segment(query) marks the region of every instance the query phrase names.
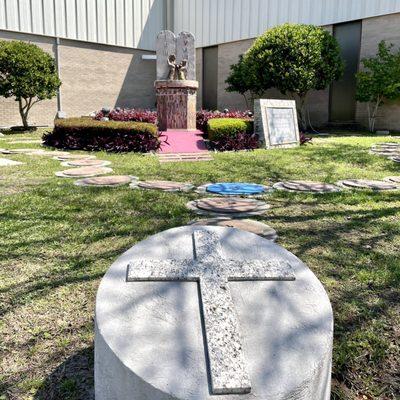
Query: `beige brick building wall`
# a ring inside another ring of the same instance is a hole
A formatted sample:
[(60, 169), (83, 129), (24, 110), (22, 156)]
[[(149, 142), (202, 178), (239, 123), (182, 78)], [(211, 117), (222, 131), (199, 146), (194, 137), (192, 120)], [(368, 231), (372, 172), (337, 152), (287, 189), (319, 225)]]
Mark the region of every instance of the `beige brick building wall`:
[[(68, 40), (62, 40), (59, 46), (60, 76), (62, 81), (61, 94), (62, 110), (67, 113), (68, 117), (85, 115), (104, 106), (115, 107), (130, 107), (155, 108), (155, 94), (153, 86), (156, 75), (155, 61), (142, 60), (142, 54), (153, 54), (147, 51)], [(57, 98), (36, 104), (31, 111), (29, 121), (31, 125), (52, 125), (57, 111)], [(55, 38), (0, 31), (0, 39), (29, 41), (38, 45), (54, 57), (56, 50)], [(11, 99), (0, 98), (0, 126), (21, 125), (18, 109), (18, 103)]]
[[(370, 57), (376, 54), (379, 43), (383, 40), (394, 44), (396, 50), (400, 48), (400, 14), (392, 14), (383, 16), (371, 18), (363, 20), (362, 29), (362, 36), (360, 54), (360, 59)], [(376, 122), (376, 129), (386, 129), (400, 131), (400, 101), (390, 101), (380, 108), (379, 117)], [(366, 126), (368, 125), (368, 115), (366, 105), (358, 102), (356, 112), (356, 117), (357, 121)]]

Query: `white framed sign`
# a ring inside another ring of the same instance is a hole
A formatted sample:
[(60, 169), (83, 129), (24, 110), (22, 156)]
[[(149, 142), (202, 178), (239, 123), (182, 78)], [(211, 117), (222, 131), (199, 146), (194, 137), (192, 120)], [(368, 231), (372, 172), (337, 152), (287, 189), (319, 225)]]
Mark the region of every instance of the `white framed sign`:
[(254, 132), (259, 135), (260, 140), (266, 148), (287, 147), (292, 147), (300, 145), (300, 136), (297, 117), (296, 104), (294, 100), (262, 99), (257, 99), (254, 105)]

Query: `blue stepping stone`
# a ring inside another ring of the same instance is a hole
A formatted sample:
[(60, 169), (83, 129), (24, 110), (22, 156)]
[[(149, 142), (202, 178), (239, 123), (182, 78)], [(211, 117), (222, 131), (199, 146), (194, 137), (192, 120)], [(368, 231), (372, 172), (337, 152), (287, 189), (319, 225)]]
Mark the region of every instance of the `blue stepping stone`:
[(257, 184), (245, 183), (237, 183), (234, 182), (230, 183), (221, 183), (211, 184), (207, 186), (206, 191), (212, 193), (223, 195), (254, 195), (264, 193), (266, 190), (265, 186)]

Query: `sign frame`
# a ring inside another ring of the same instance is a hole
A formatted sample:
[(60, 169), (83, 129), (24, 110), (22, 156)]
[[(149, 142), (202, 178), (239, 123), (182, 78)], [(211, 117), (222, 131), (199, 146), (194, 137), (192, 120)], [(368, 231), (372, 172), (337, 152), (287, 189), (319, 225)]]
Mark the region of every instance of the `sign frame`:
[[(260, 141), (266, 149), (275, 148), (286, 148), (295, 147), (300, 145), (300, 134), (298, 122), (296, 104), (295, 100), (265, 99), (256, 99), (254, 105), (254, 132), (259, 135)], [(293, 120), (292, 121), (295, 130), (293, 139), (293, 137), (278, 143), (273, 143), (273, 135), (271, 131), (271, 119), (268, 115), (268, 110), (272, 109), (287, 109), (292, 111)]]

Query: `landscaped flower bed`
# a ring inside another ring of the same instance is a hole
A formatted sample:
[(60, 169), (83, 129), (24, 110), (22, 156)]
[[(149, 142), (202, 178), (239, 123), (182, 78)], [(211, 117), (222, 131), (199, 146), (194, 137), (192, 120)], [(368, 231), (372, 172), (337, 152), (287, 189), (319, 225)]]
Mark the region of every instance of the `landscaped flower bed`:
[(209, 120), (217, 118), (238, 118), (252, 121), (251, 112), (247, 111), (233, 111), (221, 112), (217, 110), (215, 111), (201, 110), (196, 113), (196, 125), (197, 129), (201, 130), (202, 132), (207, 133), (207, 125)]
[(221, 151), (228, 151), (249, 150), (259, 148), (259, 136), (253, 133), (253, 121), (248, 119), (236, 118), (228, 118), (213, 118), (208, 121), (207, 126), (208, 138), (212, 147), (216, 150)]
[(88, 118), (70, 118), (56, 121), (53, 131), (44, 135), (43, 140), (46, 145), (58, 148), (78, 150), (103, 150), (111, 152), (142, 152), (144, 153), (158, 150), (161, 144), (160, 135), (156, 126), (150, 123), (136, 122), (99, 121)]

